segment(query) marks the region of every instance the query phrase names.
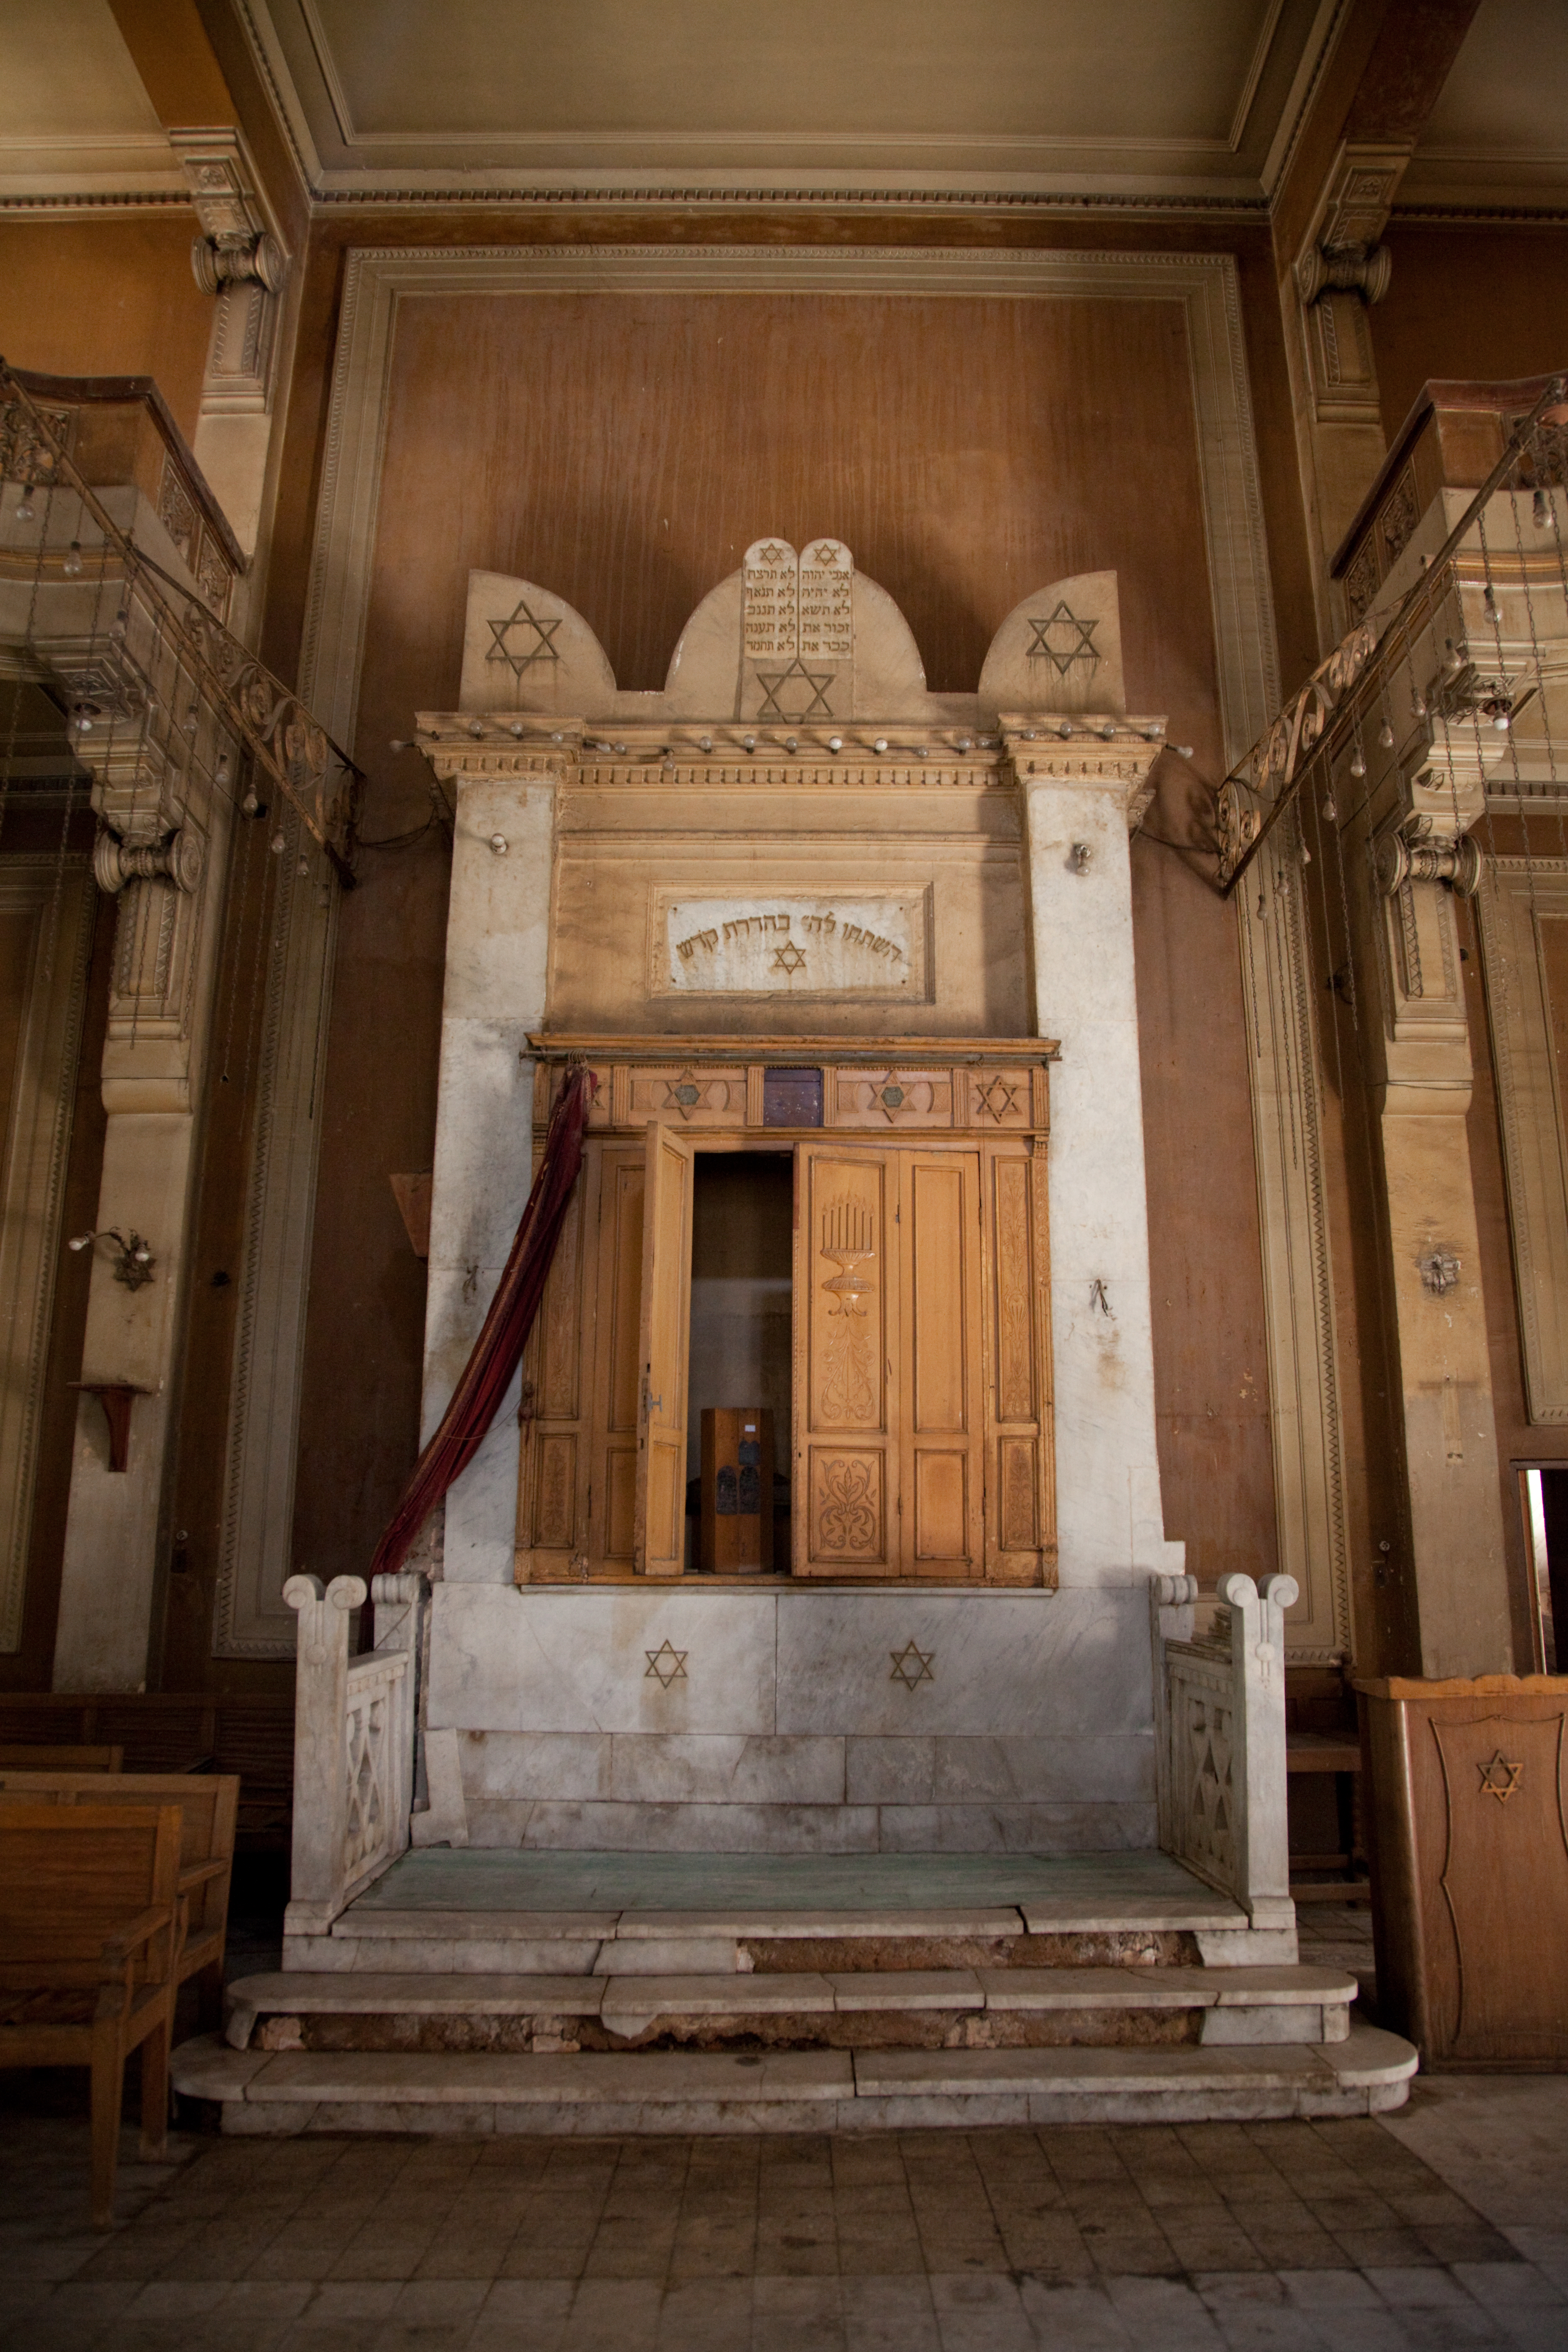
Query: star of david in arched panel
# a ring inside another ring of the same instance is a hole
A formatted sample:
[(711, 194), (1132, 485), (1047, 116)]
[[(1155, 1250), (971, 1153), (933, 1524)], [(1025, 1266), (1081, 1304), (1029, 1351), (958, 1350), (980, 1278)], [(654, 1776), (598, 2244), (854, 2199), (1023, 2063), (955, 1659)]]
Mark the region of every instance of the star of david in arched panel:
[(487, 661), (503, 661), (518, 677), (529, 667), (542, 663), (557, 663), (561, 657), (553, 641), (562, 625), (561, 617), (541, 617), (533, 614), (525, 598), (521, 600), (510, 615), (501, 619), (491, 619), (487, 623), (496, 642), (486, 656)]
[(826, 691), (832, 687), (836, 673), (810, 671), (798, 656), (784, 668), (774, 671), (756, 670), (757, 682), (764, 694), (756, 716), (761, 719), (802, 720), (816, 717), (832, 718)]
[(1048, 659), (1058, 674), (1065, 677), (1074, 662), (1086, 661), (1091, 670), (1098, 667), (1100, 656), (1092, 640), (1099, 619), (1079, 620), (1062, 599), (1047, 617), (1029, 616), (1028, 625), (1033, 634), (1026, 652), (1029, 660)]

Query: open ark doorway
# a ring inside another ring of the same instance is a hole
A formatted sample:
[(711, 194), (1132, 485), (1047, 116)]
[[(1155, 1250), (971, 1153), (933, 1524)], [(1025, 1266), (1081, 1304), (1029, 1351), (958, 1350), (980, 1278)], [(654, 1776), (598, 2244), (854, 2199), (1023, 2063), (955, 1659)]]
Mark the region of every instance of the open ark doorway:
[[(694, 1165), (687, 1431), (686, 1567), (689, 1572), (734, 1568), (787, 1571), (790, 1560), (794, 1159), (793, 1151), (700, 1151)], [(710, 1427), (706, 1545), (704, 1541), (703, 1416), (716, 1415)], [(715, 1527), (715, 1518), (737, 1521), (734, 1528)]]

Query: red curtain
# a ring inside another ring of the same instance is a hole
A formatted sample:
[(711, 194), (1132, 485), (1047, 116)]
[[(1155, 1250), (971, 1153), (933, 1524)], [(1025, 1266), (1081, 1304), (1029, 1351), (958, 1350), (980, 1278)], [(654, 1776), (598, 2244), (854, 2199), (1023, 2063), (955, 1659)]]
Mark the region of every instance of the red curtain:
[(542, 1158), (494, 1298), (440, 1424), (423, 1451), (373, 1559), (370, 1575), (396, 1571), (428, 1516), (468, 1465), (486, 1435), (521, 1357), (540, 1305), (571, 1192), (582, 1163), (584, 1130), (598, 1082), (591, 1072), (580, 1066), (571, 1073), (552, 1116)]

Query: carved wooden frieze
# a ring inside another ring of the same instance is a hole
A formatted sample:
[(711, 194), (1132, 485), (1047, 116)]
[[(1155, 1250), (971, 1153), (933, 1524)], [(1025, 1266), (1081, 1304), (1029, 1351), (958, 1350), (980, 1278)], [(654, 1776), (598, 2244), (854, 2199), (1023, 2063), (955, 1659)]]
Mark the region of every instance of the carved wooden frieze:
[(935, 1041), (882, 1059), (871, 1045), (851, 1057), (843, 1040), (745, 1040), (743, 1045), (764, 1058), (738, 1058), (735, 1040), (691, 1039), (680, 1058), (658, 1049), (668, 1041), (538, 1038), (534, 1111), (535, 1128), (542, 1132), (570, 1059), (585, 1059), (599, 1081), (587, 1122), (593, 1130), (644, 1132), (651, 1120), (699, 1131), (862, 1131), (873, 1136), (901, 1132), (1042, 1136), (1049, 1130), (1048, 1063), (1058, 1050), (1048, 1040), (1003, 1041), (978, 1047), (971, 1041)]

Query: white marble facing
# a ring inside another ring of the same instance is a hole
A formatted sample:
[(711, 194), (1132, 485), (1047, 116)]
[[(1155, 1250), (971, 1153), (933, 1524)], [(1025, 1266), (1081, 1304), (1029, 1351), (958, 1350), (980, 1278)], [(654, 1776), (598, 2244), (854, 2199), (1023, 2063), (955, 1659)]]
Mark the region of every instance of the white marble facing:
[[(1155, 1434), (1148, 1234), (1125, 782), (1048, 777), (1026, 782), (1027, 841), (1037, 1028), (1061, 1042), (1061, 1060), (1053, 1072), (1049, 1181), (1060, 1577), (1063, 1587), (1140, 1583), (1151, 1571), (1180, 1572), (1184, 1554), (1164, 1539)], [(1073, 851), (1081, 843), (1090, 853), (1082, 871)]]
[[(702, 1588), (656, 1584), (575, 1589), (448, 1582), (435, 1588), (427, 1708), (431, 1739), (457, 1739), (470, 1842), (487, 1847), (785, 1852), (1080, 1852), (1144, 1848), (1156, 1843), (1149, 1637), (1141, 1594)], [(910, 1689), (892, 1674), (891, 1660), (911, 1639), (932, 1662), (933, 1679)], [(647, 1667), (667, 1641), (686, 1669), (666, 1686)]]
[[(426, 1443), (439, 1421), (489, 1307), (531, 1182), (532, 1065), (525, 1041), (542, 1018), (546, 982), (554, 789), (547, 782), (476, 777), (458, 782), (435, 1156), (421, 1436)], [(510, 1581), (515, 1538), (519, 1381), (514, 1378), (487, 1438), (447, 1499), (444, 1574), (452, 1583)]]

